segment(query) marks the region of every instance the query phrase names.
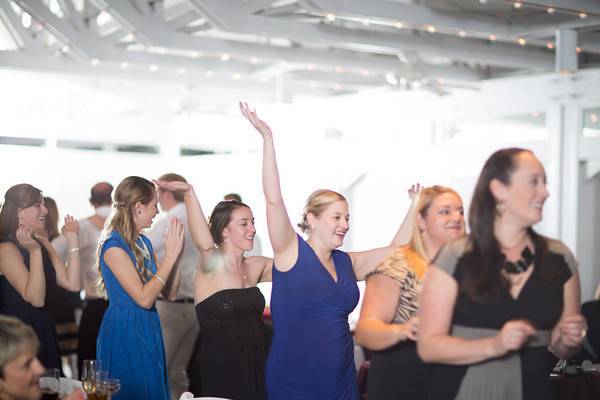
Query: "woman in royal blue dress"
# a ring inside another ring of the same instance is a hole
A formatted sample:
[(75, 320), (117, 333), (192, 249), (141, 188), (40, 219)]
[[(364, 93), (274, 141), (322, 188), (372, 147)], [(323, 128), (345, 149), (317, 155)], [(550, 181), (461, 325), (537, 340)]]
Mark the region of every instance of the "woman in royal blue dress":
[(271, 129), (245, 104), (240, 104), (242, 113), (263, 137), (263, 188), (267, 205), (267, 224), (274, 255), (272, 274), (273, 283), (271, 305), (274, 334), (267, 362), (266, 377), (268, 400), (286, 400), (301, 399), (346, 400), (359, 398), (353, 352), (353, 342), (348, 323), (348, 315), (357, 305), (359, 298), (357, 280), (364, 280), (366, 275), (388, 254), (396, 247), (404, 243), (410, 234), (410, 224), (403, 224), (394, 238), (391, 246), (362, 252), (344, 252), (335, 249), (341, 246), (349, 227), (348, 206), (344, 196), (331, 190), (318, 190), (309, 197), (304, 212), (303, 220), (298, 226), (309, 236), (306, 241), (296, 234), (288, 216), (282, 197)]
[(104, 316), (97, 341), (97, 353), (103, 368), (108, 371), (111, 377), (120, 379), (121, 391), (113, 396), (114, 400), (138, 399), (155, 400), (166, 400), (170, 399), (164, 350), (159, 317), (155, 307), (156, 298), (162, 294), (166, 299), (174, 300), (180, 282), (180, 270), (174, 267), (183, 244), (183, 228), (179, 220), (173, 219), (165, 236), (165, 257), (159, 266), (149, 239), (139, 232), (151, 226), (152, 220), (157, 213), (157, 193), (153, 183), (141, 177), (132, 176), (124, 179), (118, 186), (114, 195), (114, 210), (100, 238), (98, 257), (101, 291), (107, 291), (109, 306)]

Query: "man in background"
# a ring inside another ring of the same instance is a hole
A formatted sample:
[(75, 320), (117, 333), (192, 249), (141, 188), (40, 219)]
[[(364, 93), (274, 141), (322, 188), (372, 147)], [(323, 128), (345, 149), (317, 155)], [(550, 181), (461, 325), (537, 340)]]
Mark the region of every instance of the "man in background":
[[(164, 255), (164, 247), (163, 238), (172, 218), (177, 218), (184, 225), (184, 242), (183, 249), (178, 260), (178, 268), (181, 268), (181, 283), (176, 300), (172, 302), (160, 299), (155, 303), (159, 313), (167, 361), (167, 367), (171, 389), (172, 399), (179, 399), (182, 393), (186, 391), (189, 385), (189, 381), (186, 370), (199, 332), (199, 327), (195, 313), (193, 279), (196, 266), (199, 265), (200, 255), (193, 243), (188, 225), (187, 215), (182, 193), (167, 191), (158, 188), (158, 201), (162, 210), (167, 214), (155, 222), (147, 234), (160, 262)], [(183, 176), (173, 173), (166, 173), (158, 179), (169, 182), (187, 182)]]

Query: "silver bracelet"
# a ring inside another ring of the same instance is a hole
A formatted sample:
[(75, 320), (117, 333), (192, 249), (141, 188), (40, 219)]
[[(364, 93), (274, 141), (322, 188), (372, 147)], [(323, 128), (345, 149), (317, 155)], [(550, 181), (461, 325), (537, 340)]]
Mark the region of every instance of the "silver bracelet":
[(166, 287), (166, 285), (162, 278), (156, 274), (152, 276), (154, 277), (152, 278), (155, 278), (162, 284), (165, 289)]
[(74, 252), (79, 251), (79, 248), (77, 247), (73, 247), (75, 248), (71, 248), (67, 251), (71, 252)]

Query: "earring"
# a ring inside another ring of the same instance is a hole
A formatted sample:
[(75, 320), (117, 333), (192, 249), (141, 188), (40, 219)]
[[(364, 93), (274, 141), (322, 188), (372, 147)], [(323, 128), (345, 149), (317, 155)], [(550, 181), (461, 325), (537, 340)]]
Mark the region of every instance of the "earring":
[(499, 217), (501, 217), (503, 214), (506, 208), (506, 207), (505, 203), (501, 202), (500, 202), (496, 204), (496, 215)]
[(315, 230), (315, 225), (312, 225), (311, 223), (310, 228), (313, 230)]

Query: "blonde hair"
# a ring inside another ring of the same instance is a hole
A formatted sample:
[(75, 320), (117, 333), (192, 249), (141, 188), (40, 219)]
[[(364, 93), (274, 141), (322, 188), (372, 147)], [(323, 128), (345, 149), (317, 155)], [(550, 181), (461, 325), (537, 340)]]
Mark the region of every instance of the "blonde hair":
[(434, 200), (439, 196), (443, 194), (450, 193), (460, 198), (459, 194), (454, 190), (448, 187), (436, 185), (422, 189), (419, 193), (416, 201), (416, 205), (413, 210), (413, 231), (407, 247), (411, 251), (417, 254), (428, 263), (431, 261), (428, 255), (424, 244), (422, 231), (419, 226), (418, 221), (418, 215), (425, 218)]
[(309, 213), (314, 215), (315, 217), (319, 217), (324, 210), (331, 204), (337, 201), (346, 201), (345, 197), (339, 193), (328, 189), (320, 189), (312, 193), (308, 198), (305, 205), (301, 222), (297, 224), (303, 233), (306, 233), (310, 227), (307, 220), (307, 216)]
[(105, 242), (114, 230), (120, 233), (123, 238), (134, 254), (136, 260), (135, 265), (138, 273), (144, 282), (150, 279), (152, 275), (145, 266), (142, 252), (136, 245), (136, 241), (139, 237), (134, 221), (134, 207), (136, 203), (140, 202), (145, 205), (150, 203), (154, 199), (156, 190), (154, 184), (148, 180), (144, 178), (136, 176), (131, 176), (124, 179), (117, 187), (114, 193), (114, 198), (113, 205), (114, 209), (110, 216), (108, 217), (98, 243), (97, 254), (97, 262), (96, 266), (99, 274), (98, 283), (98, 292), (105, 297), (105, 286), (100, 265), (100, 260), (102, 248)]
[(0, 378), (4, 378), (4, 369), (7, 364), (18, 357), (24, 350), (32, 350), (35, 354), (39, 347), (39, 342), (35, 333), (32, 328), (16, 318), (4, 315), (0, 315)]

